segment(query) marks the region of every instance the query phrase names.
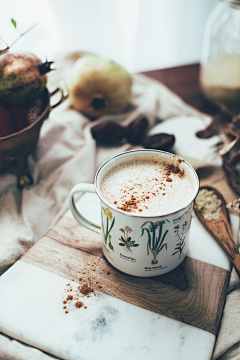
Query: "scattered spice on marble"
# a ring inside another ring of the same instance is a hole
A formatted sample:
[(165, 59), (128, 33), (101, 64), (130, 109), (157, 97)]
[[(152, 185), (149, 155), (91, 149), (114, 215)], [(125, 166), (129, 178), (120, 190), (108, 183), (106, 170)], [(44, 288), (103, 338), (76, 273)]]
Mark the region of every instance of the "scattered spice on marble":
[(83, 284), (81, 288), (79, 290), (81, 291), (79, 292), (85, 295), (89, 295), (89, 293), (93, 293), (94, 291), (94, 289), (90, 287), (86, 284)]
[(198, 194), (195, 201), (197, 208), (201, 213), (205, 220), (209, 221), (212, 220), (218, 220), (220, 216), (221, 212), (221, 208), (222, 202), (217, 196), (215, 192), (213, 190), (201, 189)]
[(63, 300), (63, 309), (67, 311), (71, 311), (75, 308), (76, 309), (87, 309), (87, 307), (84, 303), (84, 298), (88, 298), (94, 296), (100, 296), (100, 293), (94, 291), (102, 289), (102, 287), (99, 283), (99, 275), (101, 274), (110, 275), (110, 271), (106, 270), (103, 273), (99, 267), (100, 259), (98, 258), (90, 261), (85, 261), (85, 267), (82, 263), (81, 266), (82, 271), (77, 272), (83, 275), (79, 279), (79, 286), (77, 287), (73, 284), (66, 284), (65, 292), (65, 296)]
[(81, 301), (77, 301), (75, 304), (76, 309), (77, 308), (80, 308), (84, 306), (83, 302)]

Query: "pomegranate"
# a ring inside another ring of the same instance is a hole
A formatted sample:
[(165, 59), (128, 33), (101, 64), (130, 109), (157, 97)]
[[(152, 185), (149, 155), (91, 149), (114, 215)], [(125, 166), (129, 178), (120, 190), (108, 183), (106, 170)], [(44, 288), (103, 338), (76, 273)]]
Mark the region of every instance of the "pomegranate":
[(3, 137), (10, 135), (18, 131), (18, 125), (15, 119), (14, 115), (10, 109), (9, 109), (4, 105), (0, 103), (0, 138)]
[(26, 105), (33, 101), (41, 94), (45, 87), (47, 82), (47, 78), (46, 73), (51, 70), (50, 66), (53, 62), (47, 62), (43, 63), (38, 57), (31, 53), (27, 52), (7, 52), (0, 55), (0, 99), (7, 104), (15, 106)]
[(26, 106), (21, 106), (15, 107), (17, 106), (12, 106), (8, 108), (13, 112), (15, 118), (15, 122), (16, 122), (18, 127), (18, 131), (28, 126), (29, 125), (27, 117), (27, 113), (28, 109)]
[(126, 108), (129, 102), (131, 94), (132, 79), (129, 73), (122, 66), (111, 60), (91, 55), (80, 57), (75, 63), (72, 68), (68, 79), (68, 83), (70, 104), (77, 110), (91, 117), (95, 118), (107, 113), (114, 113), (122, 111)]

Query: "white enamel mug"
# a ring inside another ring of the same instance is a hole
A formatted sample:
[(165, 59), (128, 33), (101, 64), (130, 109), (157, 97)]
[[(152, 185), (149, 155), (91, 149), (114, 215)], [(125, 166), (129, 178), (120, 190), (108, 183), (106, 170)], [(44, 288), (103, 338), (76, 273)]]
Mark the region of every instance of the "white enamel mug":
[[(94, 184), (78, 184), (73, 187), (70, 193), (69, 198), (71, 212), (79, 223), (92, 230), (101, 234), (102, 238), (102, 246), (103, 252), (106, 258), (114, 267), (123, 272), (134, 276), (147, 277), (158, 276), (163, 274), (169, 272), (181, 264), (187, 254), (189, 239), (189, 232), (192, 214), (193, 202), (198, 192), (199, 186), (198, 176), (192, 166), (182, 159), (173, 154), (161, 151), (144, 149), (124, 152), (113, 157), (104, 162), (98, 170), (95, 176)], [(135, 160), (144, 160), (149, 159), (159, 161), (163, 161), (176, 166), (178, 159), (183, 161), (177, 166), (188, 175), (192, 182), (194, 190), (192, 197), (189, 202), (182, 207), (173, 212), (166, 214), (158, 214), (150, 216), (126, 212), (115, 207), (103, 198), (100, 189), (100, 185), (103, 178), (112, 168), (122, 163)], [(89, 221), (82, 216), (78, 209), (73, 195), (80, 192), (96, 193), (100, 200), (101, 208), (101, 227)]]

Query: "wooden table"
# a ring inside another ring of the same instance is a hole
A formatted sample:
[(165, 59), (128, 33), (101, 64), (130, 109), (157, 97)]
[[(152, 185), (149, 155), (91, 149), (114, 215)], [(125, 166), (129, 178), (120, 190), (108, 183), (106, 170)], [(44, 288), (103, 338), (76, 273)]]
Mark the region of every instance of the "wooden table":
[(219, 107), (211, 104), (205, 99), (203, 94), (200, 88), (199, 80), (199, 76), (200, 66), (198, 62), (194, 64), (180, 66), (158, 70), (143, 72), (143, 74), (155, 79), (165, 84), (169, 88), (181, 97), (184, 101), (205, 113), (211, 114), (211, 115), (215, 114), (219, 111)]

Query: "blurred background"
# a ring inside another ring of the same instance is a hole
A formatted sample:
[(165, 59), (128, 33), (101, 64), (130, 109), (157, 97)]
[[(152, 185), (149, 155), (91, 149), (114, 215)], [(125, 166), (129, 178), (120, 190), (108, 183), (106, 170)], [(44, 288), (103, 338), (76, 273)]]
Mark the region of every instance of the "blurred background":
[[(200, 60), (204, 26), (208, 16), (218, 0), (98, 0), (43, 0), (39, 1), (33, 0), (0, 0), (1, 9), (0, 16), (0, 36), (9, 46), (23, 32), (36, 23), (38, 23), (31, 31), (26, 34), (13, 46), (11, 50), (28, 50), (33, 52), (43, 60), (51, 60), (55, 53), (62, 51), (76, 50), (85, 51), (110, 58), (120, 63), (131, 73), (157, 69), (196, 62)], [(17, 30), (11, 23), (11, 17), (17, 22)]]

